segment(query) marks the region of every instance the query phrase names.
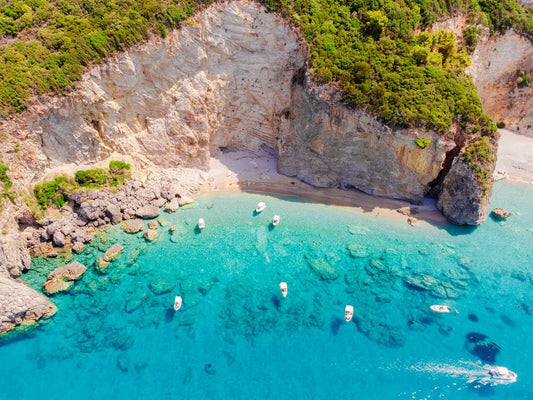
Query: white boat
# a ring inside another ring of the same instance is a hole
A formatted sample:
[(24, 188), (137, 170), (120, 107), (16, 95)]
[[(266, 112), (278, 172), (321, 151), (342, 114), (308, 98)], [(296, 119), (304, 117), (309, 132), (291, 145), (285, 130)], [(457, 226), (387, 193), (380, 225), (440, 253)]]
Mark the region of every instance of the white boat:
[(198, 227), (200, 230), (205, 228), (205, 222), (203, 218), (200, 218), (198, 221)]
[(286, 282), (281, 282), (279, 285), (280, 288), (282, 293), (283, 297), (286, 297), (288, 293), (288, 287)]
[(451, 307), (443, 304), (444, 305), (431, 305), (430, 308), (432, 311), (440, 313), (448, 313), (451, 311)]
[(176, 311), (180, 309), (182, 304), (182, 297), (180, 296), (175, 296), (174, 307), (174, 308)]
[(353, 310), (354, 310), (353, 306), (349, 305), (346, 305), (345, 308), (345, 319), (348, 323), (349, 322), (352, 320), (353, 314)]
[(259, 202), (257, 205), (256, 209), (255, 210), (256, 213), (260, 213), (261, 212), (266, 208), (266, 204), (263, 202)]
[(278, 225), (280, 221), (280, 217), (279, 215), (275, 215), (273, 218), (272, 224), (273, 226), (277, 226)]
[(505, 367), (499, 366), (493, 366), (495, 367), (490, 367), (488, 372), (490, 377), (494, 380), (499, 381), (504, 381), (508, 383), (510, 383), (515, 382), (517, 378), (517, 374), (515, 372), (511, 371)]

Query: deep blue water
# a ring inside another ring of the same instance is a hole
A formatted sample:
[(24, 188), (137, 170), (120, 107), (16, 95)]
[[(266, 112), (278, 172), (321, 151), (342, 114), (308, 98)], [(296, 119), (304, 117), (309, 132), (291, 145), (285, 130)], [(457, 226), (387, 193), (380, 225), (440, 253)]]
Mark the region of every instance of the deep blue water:
[[(503, 223), (490, 219), (478, 229), (420, 224), (414, 227), (402, 222), (342, 208), (254, 194), (212, 195), (198, 198), (195, 205), (161, 217), (176, 227), (176, 232), (162, 225), (157, 241), (148, 244), (140, 234), (128, 235), (115, 226), (75, 258), (89, 268), (69, 293), (52, 296), (59, 310), (52, 319), (18, 340), (0, 341), (1, 399), (259, 399), (476, 399), (533, 399), (533, 371), (529, 364), (533, 351), (533, 187), (496, 182), (491, 208), (502, 206), (516, 214)], [(507, 385), (483, 384), (486, 363), (505, 366), (519, 374), (517, 382)], [(33, 259), (32, 270), (22, 278), (39, 289), (49, 273), (61, 260)], [(126, 248), (104, 275), (96, 272), (95, 259), (117, 241)], [(429, 305), (445, 303), (455, 308), (450, 314), (432, 314)], [(352, 322), (344, 322), (344, 304), (352, 304), (355, 310)], [(171, 308), (176, 294), (183, 296), (183, 306), (177, 313)], [(257, 216), (252, 212), (259, 201), (267, 202), (267, 209)], [(204, 217), (207, 226), (201, 233), (194, 230), (198, 217)], [(288, 282), (288, 298), (280, 297), (280, 281)], [(282, 217), (275, 229), (268, 225), (274, 213)], [(329, 269), (329, 276), (322, 276), (310, 266)], [(466, 338), (484, 338), (477, 349)]]

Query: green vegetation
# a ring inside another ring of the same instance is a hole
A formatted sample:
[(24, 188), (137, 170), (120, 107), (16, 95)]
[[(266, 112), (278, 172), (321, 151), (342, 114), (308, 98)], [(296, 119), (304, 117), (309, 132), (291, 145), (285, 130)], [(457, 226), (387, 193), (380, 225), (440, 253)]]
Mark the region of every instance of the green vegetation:
[[(278, 10), (300, 27), (311, 47), (311, 63), (318, 81), (333, 83), (339, 87), (347, 104), (363, 108), (383, 118), (385, 122), (401, 126), (418, 125), (445, 131), (455, 119), (466, 125), (479, 126), (483, 132), (487, 125), (475, 88), (461, 68), (470, 63), (467, 53), (477, 44), (477, 29), (472, 26), (465, 30), (465, 48), (456, 48), (454, 34), (442, 32), (414, 34), (415, 29), (424, 29), (441, 17), (462, 12), (468, 15), (470, 24), (486, 23), (494, 32), (513, 26), (520, 31), (533, 32), (533, 18), (531, 8), (524, 8), (513, 0), (264, 0), (269, 10)], [(31, 94), (64, 93), (79, 79), (85, 67), (98, 62), (114, 51), (121, 50), (146, 37), (150, 30), (165, 38), (168, 29), (178, 28), (200, 6), (210, 4), (211, 0), (170, 0), (166, 1), (146, 0), (108, 1), (100, 0), (0, 0), (0, 34), (7, 39), (0, 51), (0, 111), (5, 115), (24, 109)], [(194, 26), (194, 19), (186, 22)]]
[(47, 181), (40, 184), (35, 185), (34, 192), (37, 202), (43, 211), (48, 207), (52, 205), (62, 207), (67, 201), (66, 194), (81, 188), (101, 188), (107, 184), (114, 186), (124, 183), (125, 178), (129, 176), (130, 164), (119, 161), (110, 161), (109, 171), (100, 168), (88, 170), (81, 170), (76, 172), (74, 181), (71, 180), (64, 176), (60, 176), (51, 181)]
[(191, 14), (198, 2), (186, 0), (171, 0), (167, 1), (145, 0), (112, 1), (98, 0), (60, 0), (56, 1), (36, 0), (0, 0), (0, 35), (10, 38), (0, 49), (0, 109), (4, 115), (24, 109), (31, 94), (35, 93), (40, 94), (52, 92), (61, 93), (68, 89), (73, 82), (79, 80), (85, 67), (92, 63), (101, 62), (104, 57), (114, 51), (121, 50), (145, 38), (150, 30), (158, 31), (162, 37), (166, 37), (166, 29), (178, 28), (187, 15)]
[(495, 161), (495, 157), (492, 146), (488, 137), (487, 136), (479, 137), (481, 136), (476, 136), (468, 143), (463, 154), (463, 160), (475, 171), (478, 182), (480, 182), (484, 195), (490, 187), (491, 177), (490, 175), (492, 170), (489, 166)]
[(415, 143), (419, 148), (423, 149), (427, 147), (431, 142), (429, 139), (425, 138), (417, 138), (416, 140), (415, 138)]
[(465, 33), (465, 48), (457, 48), (454, 33), (444, 31), (415, 33), (414, 28), (425, 28), (439, 18), (459, 12), (468, 14), (470, 23), (486, 22), (497, 29), (503, 29), (512, 22), (517, 29), (529, 29), (532, 25), (532, 14), (523, 10), (514, 0), (496, 1), (468, 0), (433, 1), (425, 0), (312, 0), (266, 0), (267, 5), (272, 9), (280, 9), (300, 27), (311, 46), (311, 64), (314, 70), (315, 78), (322, 82), (332, 82), (342, 90), (344, 101), (348, 104), (366, 109), (383, 118), (385, 122), (400, 126), (416, 125), (443, 131), (449, 128), (455, 119), (467, 127), (479, 127), (476, 131), (487, 132), (491, 120), (483, 114), (481, 103), (471, 79), (462, 71), (470, 62), (467, 51), (471, 51), (477, 43), (477, 28), (468, 28)]
[(520, 75), (520, 80), (518, 84), (518, 87), (523, 88), (527, 87), (531, 85), (531, 76), (526, 72), (521, 72)]
[(66, 177), (60, 176), (51, 181), (44, 182), (40, 184), (35, 185), (34, 189), (34, 193), (38, 203), (42, 210), (45, 210), (48, 206), (53, 205), (61, 208), (67, 201), (65, 194), (76, 187), (75, 184)]
[[(0, 163), (0, 184), (2, 188), (1, 187), (0, 195), (0, 199), (11, 198), (13, 197), (13, 193), (10, 190), (12, 183), (8, 175), (7, 176), (7, 171), (9, 170), (8, 166), (4, 165), (1, 161)], [(1, 212), (1, 208), (0, 206), (0, 210)]]

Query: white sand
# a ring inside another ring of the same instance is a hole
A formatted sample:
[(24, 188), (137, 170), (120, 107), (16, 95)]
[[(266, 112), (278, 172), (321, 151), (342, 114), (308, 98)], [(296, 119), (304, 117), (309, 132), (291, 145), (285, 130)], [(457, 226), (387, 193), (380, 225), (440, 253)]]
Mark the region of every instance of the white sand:
[(533, 138), (522, 136), (505, 129), (499, 130), (501, 136), (498, 151), (498, 158), (496, 168), (496, 177), (504, 177), (512, 181), (533, 184)]

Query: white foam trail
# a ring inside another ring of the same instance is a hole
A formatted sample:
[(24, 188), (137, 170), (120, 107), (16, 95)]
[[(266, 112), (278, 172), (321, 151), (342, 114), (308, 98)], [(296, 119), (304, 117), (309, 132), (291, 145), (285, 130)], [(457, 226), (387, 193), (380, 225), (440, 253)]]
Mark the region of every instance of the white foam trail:
[(489, 385), (494, 386), (500, 384), (508, 384), (513, 382), (509, 381), (495, 380), (489, 374), (490, 365), (483, 366), (477, 363), (461, 361), (456, 365), (450, 364), (428, 363), (414, 365), (410, 369), (420, 372), (427, 372), (435, 374), (441, 374), (453, 377), (457, 377), (465, 379), (467, 383), (476, 383), (482, 385)]

